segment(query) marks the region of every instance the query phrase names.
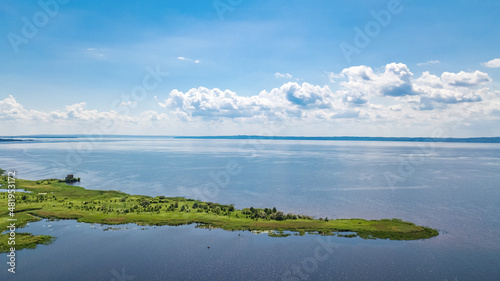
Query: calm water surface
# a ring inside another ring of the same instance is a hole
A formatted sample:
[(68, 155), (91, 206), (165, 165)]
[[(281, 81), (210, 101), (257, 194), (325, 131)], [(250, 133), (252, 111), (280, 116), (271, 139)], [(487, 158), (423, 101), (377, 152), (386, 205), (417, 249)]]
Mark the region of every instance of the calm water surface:
[[(193, 226), (167, 227), (141, 227), (127, 224), (105, 232), (106, 226), (83, 224), (72, 221), (41, 221), (19, 230), (39, 234), (48, 234), (58, 237), (53, 244), (18, 252), (18, 269), (15, 276), (8, 275), (6, 263), (0, 273), (1, 280), (127, 280), (302, 280), (306, 277), (310, 280), (500, 280), (500, 144), (429, 143), (256, 140), (198, 140), (163, 138), (109, 138), (99, 141), (81, 139), (40, 139), (32, 142), (0, 143), (0, 168), (15, 169), (21, 178), (33, 179), (62, 177), (70, 173), (83, 179), (78, 185), (94, 189), (113, 189), (135, 194), (181, 196), (223, 203), (234, 203), (236, 207), (276, 207), (286, 212), (310, 214), (317, 217), (340, 218), (358, 217), (367, 219), (398, 218), (438, 229), (441, 233), (438, 237), (421, 241), (379, 241), (307, 235), (302, 237), (272, 238), (264, 234), (198, 229)], [(314, 259), (317, 246), (327, 256), (320, 261)]]

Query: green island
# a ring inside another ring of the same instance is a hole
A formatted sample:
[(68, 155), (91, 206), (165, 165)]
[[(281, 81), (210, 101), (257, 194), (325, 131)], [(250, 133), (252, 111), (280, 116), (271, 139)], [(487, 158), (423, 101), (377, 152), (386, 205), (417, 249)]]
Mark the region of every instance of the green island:
[[(16, 228), (24, 227), (27, 223), (47, 219), (55, 220), (64, 219), (72, 219), (80, 222), (110, 225), (133, 223), (140, 225), (178, 225), (195, 224), (201, 228), (218, 228), (231, 231), (247, 230), (257, 232), (264, 232), (273, 237), (285, 237), (291, 235), (317, 234), (322, 235), (337, 235), (341, 237), (359, 237), (367, 239), (414, 240), (431, 238), (439, 234), (437, 230), (396, 219), (367, 220), (361, 219), (334, 219), (323, 218), (315, 219), (306, 215), (286, 214), (273, 208), (246, 208), (238, 210), (234, 206), (177, 197), (131, 195), (117, 191), (92, 190), (66, 184), (66, 180), (48, 179), (34, 181), (10, 178), (11, 184), (15, 180), (15, 209), (8, 210), (9, 194), (6, 189), (9, 183), (9, 177), (0, 170), (0, 184), (4, 191), (0, 193), (0, 230), (0, 252), (7, 252), (12, 246), (16, 249), (33, 248), (38, 244), (49, 244), (56, 238), (45, 235), (33, 235), (29, 233), (16, 233), (15, 247), (8, 244), (9, 232), (8, 227), (12, 218), (17, 219)], [(14, 217), (9, 216), (12, 210), (14, 211)]]

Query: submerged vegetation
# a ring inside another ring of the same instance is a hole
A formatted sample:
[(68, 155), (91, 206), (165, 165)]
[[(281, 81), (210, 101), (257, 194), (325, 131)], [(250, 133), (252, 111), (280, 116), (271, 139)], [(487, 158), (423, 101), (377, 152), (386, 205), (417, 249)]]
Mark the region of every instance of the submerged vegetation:
[[(266, 231), (271, 237), (285, 237), (291, 235), (282, 231), (294, 232), (298, 235), (303, 235), (307, 232), (323, 235), (334, 235), (338, 233), (348, 232), (352, 234), (338, 236), (349, 237), (358, 236), (365, 239), (415, 240), (429, 238), (439, 234), (436, 230), (395, 219), (370, 220), (358, 219), (315, 219), (309, 216), (281, 212), (274, 208), (245, 208), (238, 211), (234, 206), (177, 197), (131, 195), (116, 191), (91, 190), (76, 186), (68, 185), (63, 181), (56, 179), (48, 179), (35, 181), (15, 179), (17, 189), (25, 189), (27, 193), (16, 193), (15, 215), (17, 228), (24, 226), (28, 222), (43, 219), (74, 219), (80, 222), (105, 224), (110, 225), (133, 223), (140, 225), (180, 225), (196, 223), (199, 228), (220, 228), (226, 230)], [(36, 236), (24, 233), (16, 242), (16, 249), (31, 248), (40, 243), (49, 243), (53, 238), (49, 236)], [(8, 192), (0, 192), (0, 228), (5, 231), (9, 223)], [(6, 234), (0, 234), (0, 252), (8, 249)], [(7, 186), (7, 176), (0, 176), (0, 185)]]

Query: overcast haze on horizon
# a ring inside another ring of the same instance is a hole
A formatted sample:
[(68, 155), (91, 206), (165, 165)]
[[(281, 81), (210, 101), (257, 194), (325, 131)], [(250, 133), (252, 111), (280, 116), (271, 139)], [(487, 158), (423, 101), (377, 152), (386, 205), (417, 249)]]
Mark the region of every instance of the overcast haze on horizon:
[(428, 137), (481, 137), (500, 136), (500, 26), (498, 1), (313, 1), (226, 0), (204, 1), (131, 1), (8, 0), (0, 2), (0, 73), (0, 135), (55, 134), (252, 135)]

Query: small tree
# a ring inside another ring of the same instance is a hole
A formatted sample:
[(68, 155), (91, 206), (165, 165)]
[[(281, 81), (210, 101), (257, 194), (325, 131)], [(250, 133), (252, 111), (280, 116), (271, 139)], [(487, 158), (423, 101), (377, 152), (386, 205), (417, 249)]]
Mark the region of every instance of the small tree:
[(143, 200), (140, 204), (141, 206), (145, 208), (150, 205), (150, 201), (148, 200)]
[(263, 211), (262, 210), (259, 214), (260, 218), (264, 218), (263, 219), (267, 217), (267, 213)]
[(285, 219), (284, 214), (283, 212), (279, 211), (278, 210), (275, 214), (276, 216), (276, 220), (280, 221)]

